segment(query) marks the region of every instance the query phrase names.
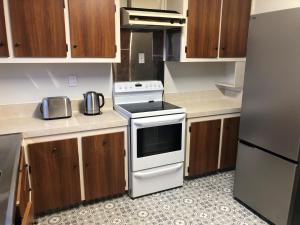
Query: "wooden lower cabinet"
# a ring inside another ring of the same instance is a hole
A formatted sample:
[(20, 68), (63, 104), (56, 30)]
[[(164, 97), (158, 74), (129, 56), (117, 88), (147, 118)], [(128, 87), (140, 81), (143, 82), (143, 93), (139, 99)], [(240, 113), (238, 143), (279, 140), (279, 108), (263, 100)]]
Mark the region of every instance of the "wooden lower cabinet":
[(82, 144), (83, 168), (84, 174), (85, 200), (92, 200), (115, 195), (120, 194), (125, 192), (125, 184), (124, 157), (124, 132), (117, 132), (119, 133), (114, 133), (98, 135), (94, 136), (82, 137)]
[[(190, 140), (189, 158), (187, 158), (188, 164), (187, 176), (191, 177), (204, 175), (221, 170), (227, 170), (235, 168), (237, 153), (240, 117), (229, 117), (225, 116), (213, 120), (196, 122), (192, 122), (190, 126)], [(221, 130), (222, 126), (224, 128)]]
[(27, 204), (26, 209), (24, 213), (24, 217), (23, 217), (21, 225), (30, 225), (34, 224), (33, 217), (33, 205), (31, 201), (30, 200)]
[(221, 120), (215, 120), (200, 122), (196, 122), (191, 124), (191, 132), (190, 147), (189, 170), (188, 169), (189, 176), (198, 176), (206, 174), (212, 172), (217, 171), (218, 167), (219, 144), (221, 124)]
[(220, 169), (230, 169), (235, 167), (237, 154), (238, 143), (239, 127), (240, 121), (240, 117), (233, 117), (235, 118), (230, 118), (224, 119), (223, 129), (222, 142), (221, 154), (220, 165)]
[(34, 209), (34, 213), (37, 214), (48, 210), (66, 207), (81, 201), (79, 165), (77, 138), (73, 139), (71, 139), (30, 144), (28, 146), (28, 155), (31, 168), (31, 174), (32, 198)]
[(25, 156), (24, 151), (25, 150), (21, 149), (19, 165), (19, 170), (17, 182), (16, 199), (15, 221), (15, 225), (24, 225), (33, 224), (32, 202), (30, 200), (30, 196), (31, 190), (30, 190), (28, 174), (27, 166), (25, 162)]

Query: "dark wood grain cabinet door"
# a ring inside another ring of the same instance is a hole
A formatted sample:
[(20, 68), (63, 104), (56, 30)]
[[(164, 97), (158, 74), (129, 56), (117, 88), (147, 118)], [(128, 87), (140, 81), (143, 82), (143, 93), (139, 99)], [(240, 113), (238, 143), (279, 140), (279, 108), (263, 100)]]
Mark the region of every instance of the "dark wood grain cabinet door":
[(82, 146), (83, 164), (84, 174), (85, 196), (86, 200), (91, 200), (116, 195), (125, 192), (125, 183), (124, 160), (124, 135), (123, 131), (118, 133), (106, 134), (94, 136), (84, 137), (82, 139)]
[(70, 206), (81, 201), (79, 166), (78, 152), (77, 139), (67, 139), (69, 140), (51, 141), (52, 142), (37, 143), (28, 145), (28, 151), (29, 161), (31, 168), (31, 180), (33, 195), (34, 214), (35, 214), (49, 210)]
[(23, 148), (21, 150), (19, 167), (18, 180), (18, 184), (16, 196), (16, 207), (17, 205), (16, 212), (16, 217), (20, 219), (23, 218), (26, 210), (27, 205), (29, 201), (30, 191), (29, 181), (28, 174), (27, 166), (25, 162), (25, 156)]
[(3, 1), (1, 0), (0, 3), (0, 57), (7, 57), (9, 56), (7, 42), (6, 28), (5, 24), (4, 11)]
[(85, 57), (114, 58), (116, 55), (115, 28), (115, 0), (69, 0), (70, 29), (71, 33), (72, 57)]
[(232, 169), (235, 167), (236, 163), (237, 152), (238, 144), (239, 127), (240, 121), (240, 117), (236, 117), (232, 118), (224, 119), (223, 131), (222, 140), (221, 156), (220, 165), (220, 169)]
[(249, 23), (250, 18), (251, 4), (251, 0), (223, 0), (222, 22), (221, 27), (221, 32), (220, 53), (220, 57), (233, 57), (231, 58), (240, 57), (245, 57), (246, 55), (247, 43)]
[(14, 46), (14, 53), (16, 57), (66, 57), (66, 39), (65, 34), (64, 11), (64, 1), (60, 0), (9, 0), (12, 31)]
[(187, 55), (187, 58), (215, 58), (218, 56), (219, 28), (220, 24), (221, 8), (221, 0), (188, 0), (188, 13), (187, 36), (187, 47), (186, 51)]
[(188, 171), (189, 176), (198, 176), (217, 171), (218, 167), (219, 149), (220, 132), (221, 124), (221, 120), (211, 120), (213, 121), (208, 121), (192, 123), (191, 126), (190, 152), (189, 167)]

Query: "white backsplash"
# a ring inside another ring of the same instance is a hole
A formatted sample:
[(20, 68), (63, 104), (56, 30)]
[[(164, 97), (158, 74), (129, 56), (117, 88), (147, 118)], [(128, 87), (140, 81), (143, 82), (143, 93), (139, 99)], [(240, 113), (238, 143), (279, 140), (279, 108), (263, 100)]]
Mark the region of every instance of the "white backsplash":
[[(112, 77), (111, 64), (13, 64), (0, 64), (0, 105), (40, 102), (43, 97), (50, 96), (67, 96), (74, 100), (78, 100), (83, 99), (82, 94), (88, 91), (95, 91), (103, 93), (106, 98), (111, 98), (112, 92)], [(77, 75), (78, 85), (75, 87), (69, 87), (68, 78), (71, 75)]]
[(226, 63), (187, 63), (169, 62), (165, 64), (165, 93), (190, 92), (197, 91), (218, 90), (216, 83), (224, 80), (226, 72)]

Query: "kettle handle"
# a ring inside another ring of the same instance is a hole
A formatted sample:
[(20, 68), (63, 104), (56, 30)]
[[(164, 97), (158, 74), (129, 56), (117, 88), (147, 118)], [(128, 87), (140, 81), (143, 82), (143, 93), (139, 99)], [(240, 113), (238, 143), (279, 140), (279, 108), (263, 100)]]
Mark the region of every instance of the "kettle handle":
[(101, 97), (102, 99), (102, 104), (98, 107), (101, 108), (104, 106), (105, 102), (104, 95), (102, 93), (98, 93), (98, 97)]

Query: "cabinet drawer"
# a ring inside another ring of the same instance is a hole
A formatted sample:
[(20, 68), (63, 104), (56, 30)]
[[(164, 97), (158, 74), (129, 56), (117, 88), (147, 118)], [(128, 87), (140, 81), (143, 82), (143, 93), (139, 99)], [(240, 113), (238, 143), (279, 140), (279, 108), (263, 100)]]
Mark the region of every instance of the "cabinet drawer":
[[(131, 197), (136, 197), (151, 193), (157, 192), (157, 191), (169, 189), (181, 186), (183, 185), (183, 163), (176, 163), (178, 164), (169, 165), (151, 169), (135, 172), (134, 171), (130, 177), (132, 183), (132, 187), (136, 191), (131, 193)], [(128, 190), (131, 191), (133, 190)]]

